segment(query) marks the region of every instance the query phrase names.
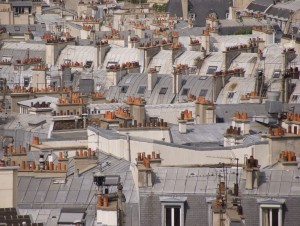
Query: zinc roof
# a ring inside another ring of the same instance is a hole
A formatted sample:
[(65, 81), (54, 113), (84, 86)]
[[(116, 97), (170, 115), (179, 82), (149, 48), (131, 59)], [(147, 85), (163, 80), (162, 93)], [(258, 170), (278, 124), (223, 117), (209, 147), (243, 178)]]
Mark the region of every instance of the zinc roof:
[[(222, 168), (196, 168), (164, 167), (158, 167), (154, 168), (155, 178), (154, 186), (150, 188), (140, 188), (140, 193), (147, 193), (170, 194), (174, 193), (179, 194), (215, 194), (217, 190), (218, 183), (220, 179), (219, 175), (223, 176), (224, 172)], [(227, 168), (228, 182), (228, 187), (233, 187), (235, 180), (236, 169)], [(239, 173), (239, 181), (241, 181), (241, 173)]]
[[(254, 90), (255, 86), (255, 78), (253, 77), (248, 78), (240, 77), (231, 77), (229, 83), (227, 83), (218, 96), (216, 103), (219, 104), (235, 104), (240, 103), (241, 94), (242, 95), (249, 93), (250, 93)], [(228, 94), (234, 92), (233, 97), (232, 96)]]
[(104, 63), (103, 62), (103, 67), (106, 67), (109, 61), (110, 62), (116, 62), (119, 64), (135, 61), (140, 63), (141, 66), (142, 62), (140, 62), (140, 50), (136, 48), (111, 47), (109, 51), (106, 55)]

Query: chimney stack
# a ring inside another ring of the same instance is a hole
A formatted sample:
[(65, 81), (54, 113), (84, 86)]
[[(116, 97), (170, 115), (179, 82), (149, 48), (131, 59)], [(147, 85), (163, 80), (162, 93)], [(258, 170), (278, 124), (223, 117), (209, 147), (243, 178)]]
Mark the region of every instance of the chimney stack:
[(259, 184), (259, 168), (258, 161), (256, 158), (255, 160), (253, 156), (249, 156), (251, 157), (246, 161), (247, 163), (244, 170), (245, 170), (246, 176), (246, 183), (245, 188), (249, 190), (251, 190), (255, 188), (258, 188)]

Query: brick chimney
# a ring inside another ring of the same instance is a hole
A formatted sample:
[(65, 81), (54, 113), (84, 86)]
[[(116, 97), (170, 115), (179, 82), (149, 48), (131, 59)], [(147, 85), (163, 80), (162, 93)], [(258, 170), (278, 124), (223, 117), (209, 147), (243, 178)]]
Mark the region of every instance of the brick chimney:
[(207, 100), (203, 97), (200, 97), (196, 99), (195, 104), (195, 110), (196, 124), (211, 124), (216, 122), (215, 108), (212, 102), (211, 102)]
[(246, 175), (245, 174), (246, 179), (246, 183), (245, 188), (251, 190), (255, 188), (258, 188), (259, 184), (259, 170), (260, 166), (258, 165), (258, 161), (256, 158), (255, 160), (253, 156), (249, 156), (251, 157), (246, 161), (247, 163), (244, 170)]
[(249, 134), (250, 126), (250, 120), (248, 118), (248, 114), (245, 112), (235, 112), (234, 117), (232, 119), (232, 125), (233, 127), (237, 127), (241, 128), (241, 135), (244, 135)]
[(130, 113), (134, 120), (136, 120), (137, 124), (142, 123), (146, 118), (145, 105), (145, 101), (141, 98), (140, 97), (136, 98), (129, 96), (128, 95), (126, 102), (129, 105)]
[(48, 69), (47, 65), (43, 64), (38, 64), (40, 65), (35, 65), (32, 69), (32, 79), (31, 86), (38, 89), (42, 89), (47, 87), (46, 72)]
[(81, 149), (78, 151), (76, 151), (76, 155), (74, 157), (74, 172), (79, 172), (79, 174), (80, 174), (93, 167), (97, 164), (97, 158), (94, 150), (92, 152), (90, 148), (86, 150)]
[(182, 86), (182, 74), (178, 72), (175, 72), (171, 74), (172, 78), (172, 90), (173, 94), (177, 95), (177, 93), (178, 95), (180, 91)]
[(94, 47), (95, 54), (94, 55), (94, 64), (95, 68), (99, 68), (99, 66), (103, 64), (105, 59), (105, 57), (110, 48), (110, 47), (107, 40), (99, 40), (101, 41), (97, 41), (95, 46)]
[(49, 65), (55, 65), (58, 58), (62, 50), (68, 45), (73, 45), (76, 43), (73, 41), (68, 41), (66, 42), (61, 40), (56, 37), (53, 37), (49, 40), (47, 40), (46, 47), (46, 64)]
[[(151, 168), (150, 159), (144, 155), (146, 154), (144, 152), (141, 160), (142, 162), (137, 164), (138, 172), (138, 187), (153, 187), (154, 177), (153, 169)], [(149, 157), (151, 157), (150, 154)]]
[(107, 76), (111, 82), (113, 86), (117, 86), (121, 79), (127, 72), (126, 68), (121, 68), (121, 67), (118, 63), (117, 65), (113, 65), (111, 66), (106, 68), (107, 72)]
[(154, 68), (150, 68), (148, 72), (148, 91), (152, 92), (156, 84), (157, 80), (157, 75), (158, 73), (156, 69)]

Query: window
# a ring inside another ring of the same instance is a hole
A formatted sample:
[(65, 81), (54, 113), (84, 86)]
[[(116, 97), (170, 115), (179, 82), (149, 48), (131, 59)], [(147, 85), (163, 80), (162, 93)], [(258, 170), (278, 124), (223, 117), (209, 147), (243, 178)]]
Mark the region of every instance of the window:
[(29, 30), (32, 31), (36, 31), (36, 27), (34, 26), (29, 26)]
[(162, 206), (162, 226), (184, 226), (184, 204), (187, 199), (186, 197), (180, 197), (176, 196), (178, 197), (160, 197), (160, 199)]
[(207, 70), (207, 73), (205, 74), (214, 74), (217, 69), (217, 66), (209, 66)]
[(128, 89), (128, 86), (122, 86), (121, 89), (121, 93), (126, 93)]
[(161, 94), (166, 94), (168, 89), (169, 88), (161, 88), (160, 92), (158, 93)]
[(24, 78), (24, 87), (28, 87), (29, 85), (29, 78)]
[(282, 205), (284, 204), (285, 200), (283, 199), (267, 199), (269, 200), (265, 200), (259, 201), (260, 205), (260, 226), (282, 226), (283, 213), (282, 212)]
[(187, 80), (185, 79), (184, 78), (181, 82), (181, 85), (184, 86), (186, 84)]
[(279, 78), (281, 74), (281, 71), (274, 71), (273, 76), (273, 78)]
[(146, 89), (146, 87), (144, 86), (140, 86), (137, 93), (140, 94), (144, 94)]
[(293, 95), (292, 97), (292, 101), (296, 102), (298, 100), (298, 96), (300, 95)]
[(165, 219), (166, 217), (165, 224), (167, 226), (180, 226), (180, 208), (181, 210), (180, 206), (176, 206), (172, 207), (171, 206), (169, 207), (165, 207)]
[(12, 58), (12, 56), (2, 56), (2, 61), (7, 62), (11, 62)]
[(199, 80), (206, 80), (208, 76), (201, 76), (200, 75)]
[(208, 89), (201, 89), (199, 96), (201, 97), (205, 97), (208, 91)]
[(232, 99), (234, 96), (235, 92), (228, 92), (227, 97), (227, 98)]
[(125, 82), (125, 84), (129, 84), (131, 81), (133, 77), (134, 76), (131, 76), (127, 78)]
[(190, 90), (189, 88), (184, 88), (181, 94), (183, 96), (187, 96)]

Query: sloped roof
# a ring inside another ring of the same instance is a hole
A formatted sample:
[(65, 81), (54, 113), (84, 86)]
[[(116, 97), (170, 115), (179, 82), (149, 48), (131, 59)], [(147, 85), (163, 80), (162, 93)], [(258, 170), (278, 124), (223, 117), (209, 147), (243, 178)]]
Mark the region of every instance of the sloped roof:
[(264, 12), (267, 8), (273, 4), (273, 0), (256, 0), (252, 1), (248, 6), (247, 9), (252, 11), (255, 12)]

